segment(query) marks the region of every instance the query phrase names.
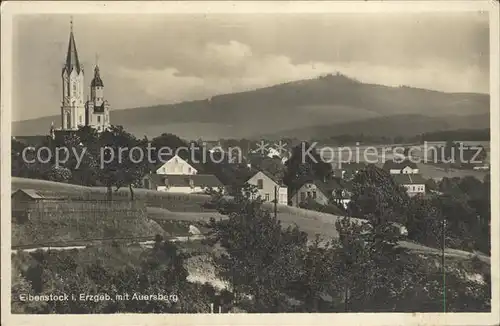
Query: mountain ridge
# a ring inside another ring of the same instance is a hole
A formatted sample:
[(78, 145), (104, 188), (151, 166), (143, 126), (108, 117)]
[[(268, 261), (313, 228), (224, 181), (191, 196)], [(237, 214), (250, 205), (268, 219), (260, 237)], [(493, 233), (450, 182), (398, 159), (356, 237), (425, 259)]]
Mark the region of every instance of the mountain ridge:
[[(448, 93), (405, 86), (395, 87), (373, 84), (366, 84), (340, 74), (323, 76), (312, 79), (294, 81), (243, 92), (216, 95), (208, 99), (111, 111), (111, 120), (113, 124), (122, 125), (131, 132), (141, 137), (145, 135), (153, 137), (165, 132), (173, 133), (187, 139), (252, 138), (261, 136), (299, 131), (307, 134), (308, 127), (313, 138), (315, 128), (322, 130), (327, 126), (346, 124), (345, 131), (352, 132), (358, 121), (364, 129), (368, 127), (364, 121), (371, 121), (373, 132), (390, 132), (391, 120), (384, 122), (384, 118), (400, 116), (402, 118), (392, 118), (393, 123), (401, 123), (404, 116), (420, 115), (428, 118), (429, 127), (425, 127), (425, 119), (419, 118), (419, 128), (411, 128), (412, 131), (423, 132), (433, 131), (440, 127), (462, 128), (467, 127), (467, 117), (473, 117), (477, 122), (474, 127), (489, 127), (489, 95), (476, 93)], [(35, 119), (13, 122), (13, 135), (48, 132), (51, 122), (60, 123), (60, 116), (49, 116)]]

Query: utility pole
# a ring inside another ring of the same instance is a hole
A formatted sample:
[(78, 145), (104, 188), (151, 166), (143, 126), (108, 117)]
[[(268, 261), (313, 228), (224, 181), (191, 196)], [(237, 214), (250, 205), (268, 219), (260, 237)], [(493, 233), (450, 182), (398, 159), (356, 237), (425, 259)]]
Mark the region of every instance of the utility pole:
[(275, 186), (274, 189), (274, 198), (275, 196), (274, 205), (274, 217), (277, 218), (277, 210), (278, 194), (278, 186)]
[(446, 312), (446, 281), (445, 260), (445, 250), (446, 230), (446, 219), (443, 219), (442, 226), (442, 257), (441, 261), (442, 265), (443, 285), (443, 312)]

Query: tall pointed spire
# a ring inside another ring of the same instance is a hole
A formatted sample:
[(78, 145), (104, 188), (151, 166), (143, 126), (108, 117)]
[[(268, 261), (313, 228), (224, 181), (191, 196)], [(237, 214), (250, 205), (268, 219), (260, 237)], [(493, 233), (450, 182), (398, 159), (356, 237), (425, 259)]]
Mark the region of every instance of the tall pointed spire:
[(66, 60), (65, 68), (68, 74), (70, 74), (74, 68), (77, 72), (79, 74), (81, 70), (81, 66), (78, 57), (78, 55), (76, 47), (76, 43), (74, 38), (73, 29), (73, 21), (71, 17), (70, 24), (70, 35), (68, 49), (66, 59)]

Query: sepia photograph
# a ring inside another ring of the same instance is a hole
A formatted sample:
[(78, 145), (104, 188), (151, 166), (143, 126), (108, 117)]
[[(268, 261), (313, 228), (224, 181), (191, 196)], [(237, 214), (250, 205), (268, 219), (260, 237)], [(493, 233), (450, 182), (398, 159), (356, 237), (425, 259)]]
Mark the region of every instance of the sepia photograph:
[[(6, 325), (14, 325), (15, 316), (68, 315), (93, 315), (149, 314), (206, 315), (191, 325), (203, 324), (215, 316), (261, 325), (251, 316), (288, 316), (277, 324), (320, 324), (332, 318), (377, 313), (360, 324), (371, 325), (382, 315), (387, 324), (404, 324), (404, 314), (391, 321), (389, 313), (436, 314), (436, 319), (420, 317), (413, 323), (443, 325), (451, 321), (500, 323), (498, 312), (498, 200), (499, 196), (498, 1), (470, 1), (424, 10), (420, 4), (343, 2), (243, 2), (167, 3), (101, 2), (48, 4), (8, 1), (2, 8), (2, 310), (8, 314)], [(453, 313), (468, 313), (464, 319)]]

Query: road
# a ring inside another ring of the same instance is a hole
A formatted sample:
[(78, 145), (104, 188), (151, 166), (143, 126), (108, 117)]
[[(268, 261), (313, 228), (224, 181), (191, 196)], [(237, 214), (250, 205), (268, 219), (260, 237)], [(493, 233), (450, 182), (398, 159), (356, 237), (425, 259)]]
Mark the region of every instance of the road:
[[(97, 241), (102, 242), (111, 242), (116, 239), (89, 239), (85, 240), (76, 240), (72, 242), (82, 243), (83, 242), (89, 242), (85, 245), (67, 245), (70, 243), (66, 242), (66, 245), (48, 244), (30, 245), (12, 246), (12, 253), (15, 254), (20, 251), (23, 252), (33, 252), (38, 250), (47, 251), (52, 251), (79, 250), (89, 248), (95, 246)], [(173, 237), (166, 240), (173, 242), (185, 242), (199, 240), (206, 238), (202, 235), (192, 235), (190, 236), (181, 236)], [(127, 245), (137, 244), (146, 247), (152, 247), (156, 241), (152, 240), (138, 241), (131, 238), (130, 242), (126, 242)], [(145, 239), (143, 238), (136, 238), (139, 239)]]
[[(21, 248), (27, 246), (18, 246), (12, 248), (12, 253), (16, 255), (19, 251), (24, 252), (33, 252), (38, 250), (47, 251), (81, 250), (95, 246), (95, 240), (89, 240), (88, 245), (68, 245), (64, 246), (58, 245), (46, 245), (42, 244), (37, 246), (31, 246), (28, 248)], [(484, 255), (453, 249), (446, 248), (445, 251), (445, 257), (454, 258), (471, 259), (474, 255), (482, 261), (490, 265), (490, 257)], [(417, 253), (436, 255), (441, 255), (442, 253), (441, 249), (432, 248), (411, 242), (405, 241), (401, 241), (400, 246)], [(190, 236), (181, 236), (167, 239), (172, 242), (186, 242), (204, 239), (206, 237), (202, 235), (194, 235)], [(155, 240), (137, 241), (133, 240), (127, 243), (128, 245), (135, 244), (148, 248), (152, 248)], [(108, 241), (112, 241), (114, 239), (108, 239)], [(313, 244), (311, 240), (309, 244)]]

